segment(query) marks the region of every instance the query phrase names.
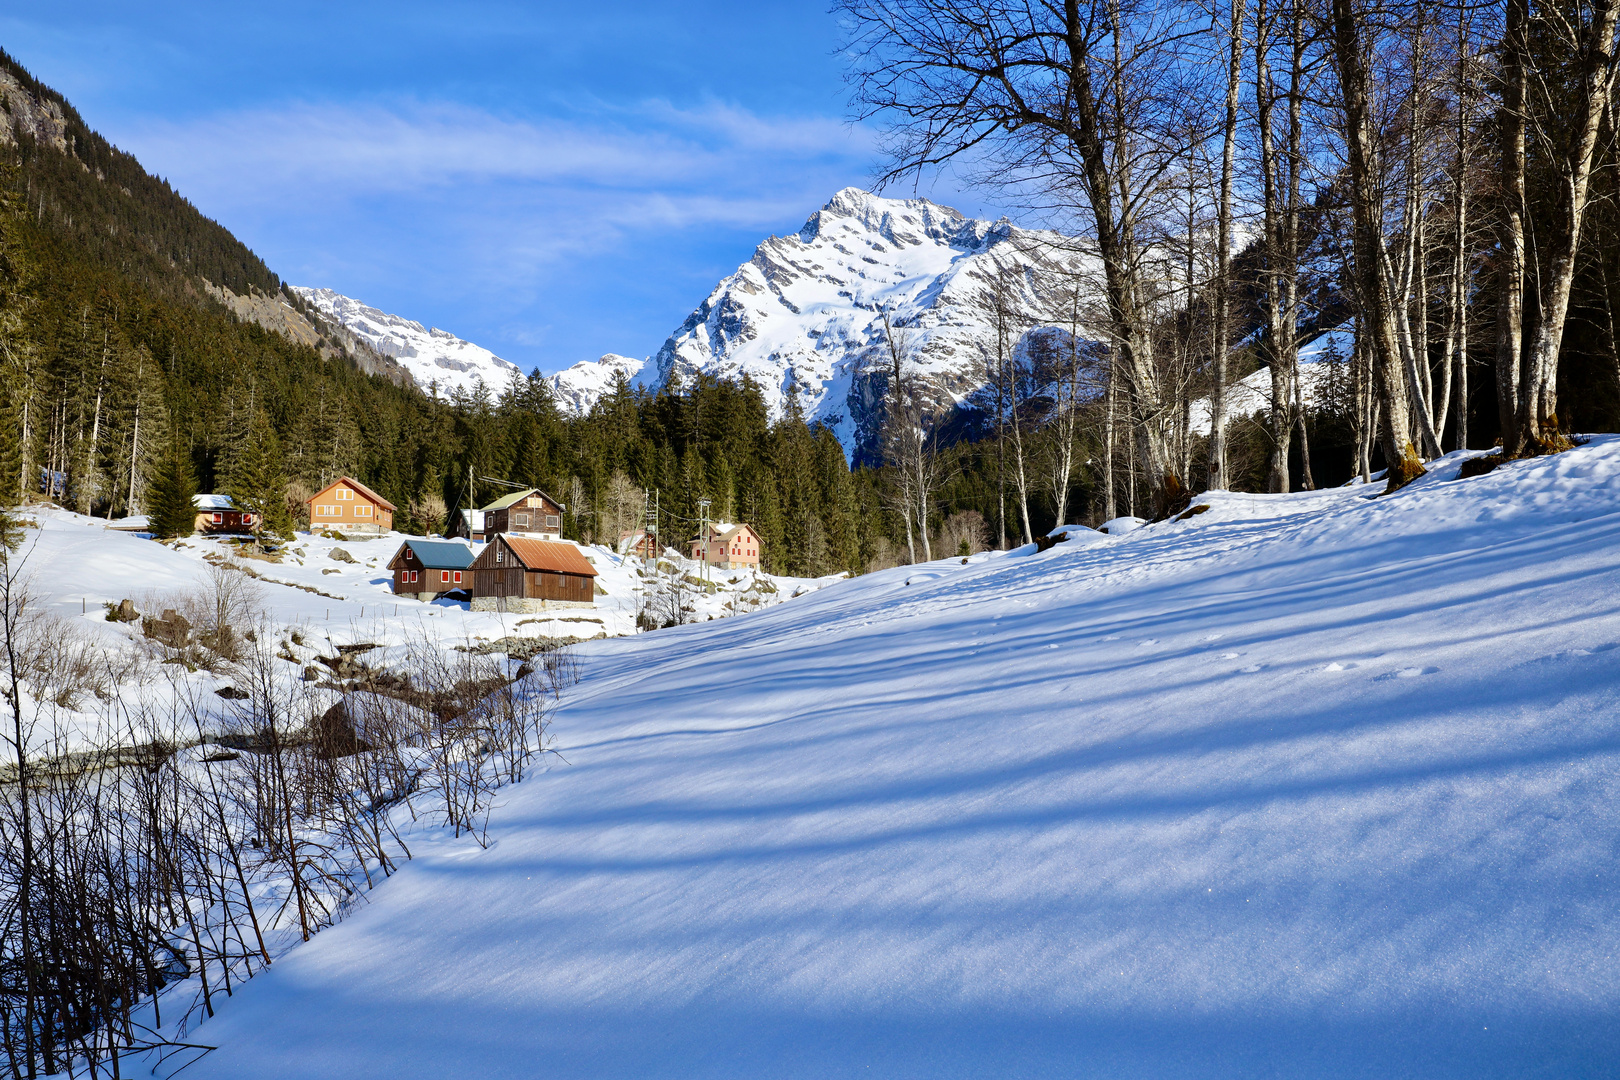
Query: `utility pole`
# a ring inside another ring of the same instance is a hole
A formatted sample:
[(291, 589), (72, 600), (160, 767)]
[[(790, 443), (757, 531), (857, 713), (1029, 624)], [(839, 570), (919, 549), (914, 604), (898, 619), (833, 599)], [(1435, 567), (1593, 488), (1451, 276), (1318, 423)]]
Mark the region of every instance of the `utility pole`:
[(709, 581), (709, 546), (708, 513), (712, 500), (705, 498), (699, 498), (698, 503), (700, 514), (700, 531), (701, 553), (703, 568), (703, 578), (706, 586)]

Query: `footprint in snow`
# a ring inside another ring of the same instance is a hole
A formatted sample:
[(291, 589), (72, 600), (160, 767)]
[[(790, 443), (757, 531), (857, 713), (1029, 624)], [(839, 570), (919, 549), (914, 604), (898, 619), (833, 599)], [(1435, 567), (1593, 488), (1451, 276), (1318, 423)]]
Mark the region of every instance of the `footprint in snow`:
[(1413, 678), (1437, 673), (1440, 669), (1432, 667), (1412, 667), (1402, 668), (1390, 673), (1379, 676), (1377, 681), (1382, 681), (1399, 678)]
[(1227, 659), (1225, 660), (1235, 659), (1242, 655), (1241, 653), (1233, 652), (1230, 652), (1221, 654), (1221, 659)]
[(1149, 639), (1139, 642), (1138, 646), (1139, 648), (1143, 647), (1152, 646), (1158, 644), (1158, 639)]
[(1204, 641), (1216, 641), (1225, 636), (1221, 633), (1215, 633), (1205, 636)]
[(1239, 669), (1243, 673), (1257, 673), (1263, 669), (1264, 665), (1254, 664)]
[(1341, 672), (1358, 666), (1353, 663), (1330, 662), (1322, 670), (1326, 672)]

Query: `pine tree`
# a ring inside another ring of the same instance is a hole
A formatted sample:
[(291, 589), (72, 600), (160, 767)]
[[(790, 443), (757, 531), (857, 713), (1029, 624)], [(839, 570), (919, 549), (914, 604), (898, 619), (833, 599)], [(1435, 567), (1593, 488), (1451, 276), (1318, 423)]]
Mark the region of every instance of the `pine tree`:
[(189, 535), (194, 531), (196, 511), (193, 498), (197, 492), (197, 485), (187, 448), (175, 441), (160, 461), (159, 467), (148, 494), (149, 514), (149, 529), (158, 537), (165, 538)]
[(227, 485), (227, 492), (238, 509), (253, 514), (253, 532), (259, 537), (291, 538), (293, 526), (287, 503), (287, 485), (279, 441), (267, 414), (261, 407), (255, 413), (246, 436), (239, 446)]

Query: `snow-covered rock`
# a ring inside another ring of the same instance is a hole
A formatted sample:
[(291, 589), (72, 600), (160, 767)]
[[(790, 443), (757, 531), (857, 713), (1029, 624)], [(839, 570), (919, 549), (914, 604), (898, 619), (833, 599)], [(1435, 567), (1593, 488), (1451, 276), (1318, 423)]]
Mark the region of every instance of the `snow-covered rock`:
[(297, 286), (292, 289), (325, 316), (342, 325), (383, 354), (397, 359), (424, 391), (435, 387), (442, 393), (455, 389), (472, 391), (480, 381), (493, 392), (498, 392), (520, 368), (490, 351), (441, 329), (428, 327), (398, 315), (390, 314), (329, 289)]
[(737, 271), (723, 279), (643, 367), (617, 355), (574, 366), (554, 378), (558, 397), (576, 410), (587, 410), (620, 371), (648, 386), (689, 379), (700, 372), (727, 380), (749, 377), (761, 387), (773, 418), (784, 414), (793, 395), (806, 417), (829, 425), (851, 453), (873, 446), (890, 363), (882, 323), (884, 312), (910, 341), (914, 369), (938, 412), (948, 408), (985, 383), (984, 350), (993, 335), (987, 300), (992, 281), (1003, 275), (1015, 326), (1037, 326), (1049, 316), (1036, 301), (1036, 286), (1063, 267), (1072, 273), (1089, 266), (1068, 237), (972, 218), (925, 199), (889, 199), (846, 187), (809, 218), (799, 233), (766, 239)]

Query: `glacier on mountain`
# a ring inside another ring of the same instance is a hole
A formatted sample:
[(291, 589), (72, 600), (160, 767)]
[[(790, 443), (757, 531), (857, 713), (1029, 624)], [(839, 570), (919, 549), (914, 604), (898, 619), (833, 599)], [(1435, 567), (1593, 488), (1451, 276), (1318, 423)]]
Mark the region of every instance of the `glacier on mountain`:
[(750, 378), (761, 387), (773, 418), (785, 414), (793, 398), (806, 419), (827, 424), (854, 455), (875, 448), (889, 363), (882, 321), (885, 314), (908, 338), (913, 374), (919, 377), (935, 413), (944, 413), (986, 382), (986, 353), (994, 353), (991, 293), (998, 279), (1011, 326), (1038, 327), (1051, 319), (1037, 295), (1095, 280), (1096, 261), (1058, 233), (975, 219), (925, 199), (890, 199), (846, 187), (793, 234), (765, 239), (747, 262), (723, 280), (644, 365), (616, 355), (576, 365), (551, 377), (558, 401), (571, 410), (586, 411), (622, 372), (634, 383), (655, 387), (704, 375), (720, 379)]
[(422, 390), (447, 394), (454, 390), (473, 391), (480, 382), (496, 393), (521, 369), (487, 349), (438, 329), (383, 311), (330, 289), (294, 286), (292, 290), (323, 315), (354, 333), (381, 353), (396, 359)]

